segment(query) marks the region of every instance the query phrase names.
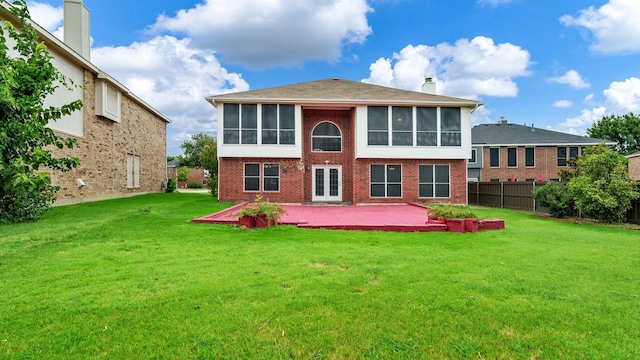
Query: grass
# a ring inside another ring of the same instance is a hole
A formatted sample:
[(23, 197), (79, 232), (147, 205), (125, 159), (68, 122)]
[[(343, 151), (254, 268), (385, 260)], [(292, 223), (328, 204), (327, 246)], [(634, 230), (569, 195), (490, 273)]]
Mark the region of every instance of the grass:
[(507, 229), (469, 234), (435, 233), (398, 233), (316, 230), (282, 226), (260, 230), (249, 230), (224, 225), (192, 224), (189, 220), (226, 208), (205, 194), (153, 194), (149, 195), (55, 208), (36, 223), (0, 226), (0, 359), (98, 359), (129, 358), (178, 359), (358, 359), (362, 358), (499, 359), (640, 359), (640, 233), (632, 230), (560, 221), (497, 209), (473, 209), (481, 218), (505, 218)]

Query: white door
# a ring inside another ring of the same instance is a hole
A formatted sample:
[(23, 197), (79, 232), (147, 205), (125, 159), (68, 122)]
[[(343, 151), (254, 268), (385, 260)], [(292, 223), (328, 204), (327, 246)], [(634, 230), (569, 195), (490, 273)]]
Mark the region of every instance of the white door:
[(312, 201), (341, 202), (342, 200), (342, 188), (341, 165), (318, 165), (312, 167), (313, 173), (312, 190), (313, 192)]

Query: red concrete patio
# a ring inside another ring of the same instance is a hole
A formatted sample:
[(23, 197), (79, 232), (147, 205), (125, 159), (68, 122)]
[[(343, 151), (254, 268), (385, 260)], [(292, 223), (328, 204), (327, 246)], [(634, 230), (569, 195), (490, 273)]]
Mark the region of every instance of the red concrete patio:
[[(418, 232), (447, 231), (447, 224), (439, 222), (428, 221), (427, 208), (419, 204), (413, 203), (409, 204), (375, 205), (282, 205), (286, 213), (282, 218), (280, 224), (295, 225), (301, 228), (314, 228), (356, 230), (370, 230), (408, 232)], [(238, 224), (238, 217), (234, 215), (247, 203), (241, 203), (217, 213), (191, 220), (196, 223)]]

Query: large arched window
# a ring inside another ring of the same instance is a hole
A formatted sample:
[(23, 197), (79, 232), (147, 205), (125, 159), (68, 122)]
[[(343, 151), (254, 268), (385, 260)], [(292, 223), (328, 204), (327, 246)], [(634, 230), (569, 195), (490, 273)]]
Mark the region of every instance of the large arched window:
[(334, 124), (330, 122), (321, 122), (313, 129), (312, 136), (312, 151), (325, 152), (341, 152), (341, 134), (339, 128)]

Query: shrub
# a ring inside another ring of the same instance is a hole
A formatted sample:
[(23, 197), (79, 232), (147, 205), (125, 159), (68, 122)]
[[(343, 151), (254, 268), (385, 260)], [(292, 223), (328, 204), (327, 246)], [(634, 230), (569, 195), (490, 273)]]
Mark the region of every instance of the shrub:
[(166, 190), (166, 193), (172, 193), (176, 191), (176, 186), (177, 188), (176, 181), (173, 179), (168, 179)]
[(582, 156), (577, 159), (575, 175), (571, 180), (568, 186), (570, 193), (574, 197), (577, 208), (588, 217), (609, 223), (613, 223), (622, 221), (631, 205), (631, 200), (638, 198), (639, 194), (634, 189), (634, 183), (630, 178), (627, 170), (628, 160), (623, 156), (606, 148), (603, 144), (595, 147), (587, 148)]
[(282, 216), (286, 212), (279, 204), (270, 202), (263, 199), (262, 195), (258, 194), (253, 202), (244, 207), (237, 213), (235, 215), (239, 217), (248, 216), (256, 217), (260, 214), (265, 214), (267, 219), (271, 221), (278, 222)]
[(203, 185), (200, 183), (196, 182), (192, 182), (188, 184), (187, 183), (187, 188), (192, 189), (199, 189), (203, 188)]
[(533, 196), (536, 202), (540, 205), (548, 209), (551, 216), (558, 218), (570, 216), (573, 212), (574, 207), (572, 198), (568, 191), (567, 186), (561, 183), (553, 181), (549, 181), (544, 186), (535, 188)]
[(434, 204), (429, 206), (429, 215), (434, 217), (445, 218), (470, 219), (477, 219), (478, 217), (471, 209), (469, 206), (462, 205), (444, 204)]

